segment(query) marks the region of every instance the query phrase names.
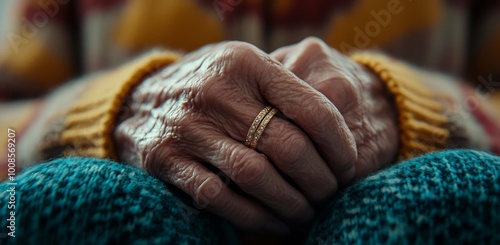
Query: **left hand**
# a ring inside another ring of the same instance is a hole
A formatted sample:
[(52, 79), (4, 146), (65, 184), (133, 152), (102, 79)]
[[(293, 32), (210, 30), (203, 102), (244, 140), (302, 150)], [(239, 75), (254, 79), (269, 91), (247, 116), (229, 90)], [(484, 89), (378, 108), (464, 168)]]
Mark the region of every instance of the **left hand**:
[[(337, 183), (333, 173), (341, 175), (343, 170), (352, 169), (356, 159), (355, 140), (341, 114), (327, 98), (259, 49), (249, 44), (240, 42), (223, 42), (210, 45), (192, 52), (146, 79), (134, 89), (124, 107), (130, 108), (128, 115), (120, 120), (113, 135), (121, 161), (143, 168), (153, 175), (178, 188), (193, 198), (198, 207), (207, 209), (223, 217), (242, 228), (255, 231), (286, 232), (287, 226), (302, 226), (310, 222), (314, 215), (312, 204), (323, 201), (336, 191)], [(272, 118), (259, 140), (256, 151), (243, 144), (254, 119), (266, 105), (273, 105), (296, 124), (291, 123), (279, 117)], [(220, 171), (240, 188), (241, 192), (234, 191), (213, 171)], [(331, 168), (336, 168), (337, 172), (330, 171), (325, 161), (329, 162)]]
[(308, 38), (297, 44), (283, 47), (270, 54), (297, 76), (325, 95), (338, 109), (343, 116), (345, 121), (355, 138), (358, 156), (358, 160), (355, 166), (355, 174), (337, 176), (341, 182), (348, 182), (354, 177), (362, 177), (371, 173), (394, 160), (397, 156), (398, 146), (398, 129), (396, 111), (391, 98), (379, 77), (367, 68), (362, 66), (330, 47), (318, 38)]

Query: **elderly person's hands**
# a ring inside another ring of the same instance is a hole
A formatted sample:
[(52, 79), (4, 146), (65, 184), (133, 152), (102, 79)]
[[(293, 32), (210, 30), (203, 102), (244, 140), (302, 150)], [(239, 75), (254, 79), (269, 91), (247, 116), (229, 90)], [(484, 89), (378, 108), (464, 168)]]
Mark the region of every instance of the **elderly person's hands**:
[[(337, 177), (347, 179), (352, 177), (358, 154), (353, 136), (342, 115), (328, 98), (286, 69), (277, 61), (253, 46), (238, 42), (229, 42), (206, 47), (188, 55), (149, 78), (136, 88), (128, 102), (130, 113), (119, 124), (114, 135), (121, 160), (140, 167), (189, 194), (198, 205), (226, 218), (238, 226), (251, 230), (283, 232), (288, 229), (280, 220), (284, 220), (288, 224), (302, 224), (311, 221), (314, 213), (311, 204), (322, 201), (337, 189)], [(254, 150), (244, 145), (247, 133), (254, 119), (266, 105), (272, 105), (281, 111), (284, 115), (272, 118)], [(219, 170), (229, 177), (244, 193), (235, 192), (227, 186), (218, 174)], [(352, 129), (353, 120), (358, 120), (361, 128), (364, 114), (347, 114)], [(330, 98), (343, 109), (355, 109), (351, 103), (343, 103)], [(350, 100), (343, 95), (339, 101)], [(356, 134), (360, 138), (359, 131), (353, 129)]]
[(355, 136), (358, 157), (355, 167), (357, 177), (362, 177), (391, 162), (396, 158), (398, 147), (398, 132), (396, 111), (392, 103), (392, 99), (386, 91), (385, 86), (374, 73), (333, 49), (318, 38), (308, 38), (297, 44), (281, 48), (270, 54), (302, 80), (306, 81), (331, 100), (341, 113), (351, 132)]

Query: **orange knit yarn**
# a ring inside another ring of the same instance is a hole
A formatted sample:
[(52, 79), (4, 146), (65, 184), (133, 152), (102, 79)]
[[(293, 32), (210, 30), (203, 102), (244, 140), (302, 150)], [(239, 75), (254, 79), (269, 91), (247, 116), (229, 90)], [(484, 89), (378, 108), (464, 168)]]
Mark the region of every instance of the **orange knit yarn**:
[(168, 65), (176, 60), (180, 57), (178, 54), (169, 52), (155, 52), (135, 60), (117, 69), (117, 70), (104, 75), (92, 83), (88, 87), (68, 113), (65, 122), (65, 128), (62, 134), (61, 141), (61, 145), (66, 146), (65, 155), (76, 155), (115, 159), (117, 158), (112, 137), (112, 133), (115, 127), (117, 116), (123, 104), (125, 97), (130, 94), (133, 88), (144, 79), (143, 78), (156, 69)]
[(406, 65), (381, 54), (370, 52), (359, 52), (351, 56), (355, 61), (368, 67), (374, 71), (382, 80), (393, 97), (398, 111), (398, 115), (400, 134), (400, 145), (399, 160), (415, 157), (424, 153), (435, 151), (445, 148), (449, 137), (449, 132), (447, 128), (448, 122), (447, 118), (443, 114), (443, 105), (441, 105), (434, 94), (424, 86), (417, 75)]

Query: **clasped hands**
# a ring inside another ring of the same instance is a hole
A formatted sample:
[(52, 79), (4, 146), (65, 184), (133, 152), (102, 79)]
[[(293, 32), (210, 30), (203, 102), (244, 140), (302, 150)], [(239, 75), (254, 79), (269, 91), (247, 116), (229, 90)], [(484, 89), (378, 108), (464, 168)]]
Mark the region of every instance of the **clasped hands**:
[[(317, 38), (308, 38), (297, 44), (284, 47), (268, 54), (249, 44), (241, 42), (225, 42), (207, 46), (186, 55), (181, 59), (148, 78), (135, 88), (126, 104), (131, 112), (118, 123), (114, 136), (121, 161), (137, 166), (190, 195), (197, 205), (225, 218), (243, 229), (260, 232), (286, 233), (289, 228), (310, 223), (315, 215), (314, 206), (332, 196), (340, 184), (348, 183), (357, 177), (362, 177), (391, 162), (397, 154), (398, 142), (397, 120), (391, 97), (378, 77), (369, 70), (331, 48)], [(247, 133), (256, 116), (269, 104), (281, 112), (271, 119), (254, 150), (244, 145)], [(221, 178), (222, 173), (241, 190), (235, 191)]]

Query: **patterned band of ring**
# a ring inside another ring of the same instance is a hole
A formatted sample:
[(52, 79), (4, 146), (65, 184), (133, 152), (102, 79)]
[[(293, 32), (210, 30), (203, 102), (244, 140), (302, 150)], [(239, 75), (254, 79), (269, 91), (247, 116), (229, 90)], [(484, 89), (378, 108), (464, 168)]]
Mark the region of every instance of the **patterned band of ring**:
[(252, 143), (253, 137), (254, 135), (261, 122), (266, 115), (267, 114), (271, 111), (272, 107), (271, 106), (267, 106), (262, 110), (260, 112), (255, 118), (247, 134), (246, 141), (245, 139), (245, 144), (246, 146), (250, 146), (251, 141)]
[(252, 124), (247, 134), (245, 145), (250, 148), (255, 150), (257, 146), (258, 141), (262, 135), (266, 127), (272, 118), (277, 112), (277, 109), (270, 106), (267, 106), (257, 115)]

